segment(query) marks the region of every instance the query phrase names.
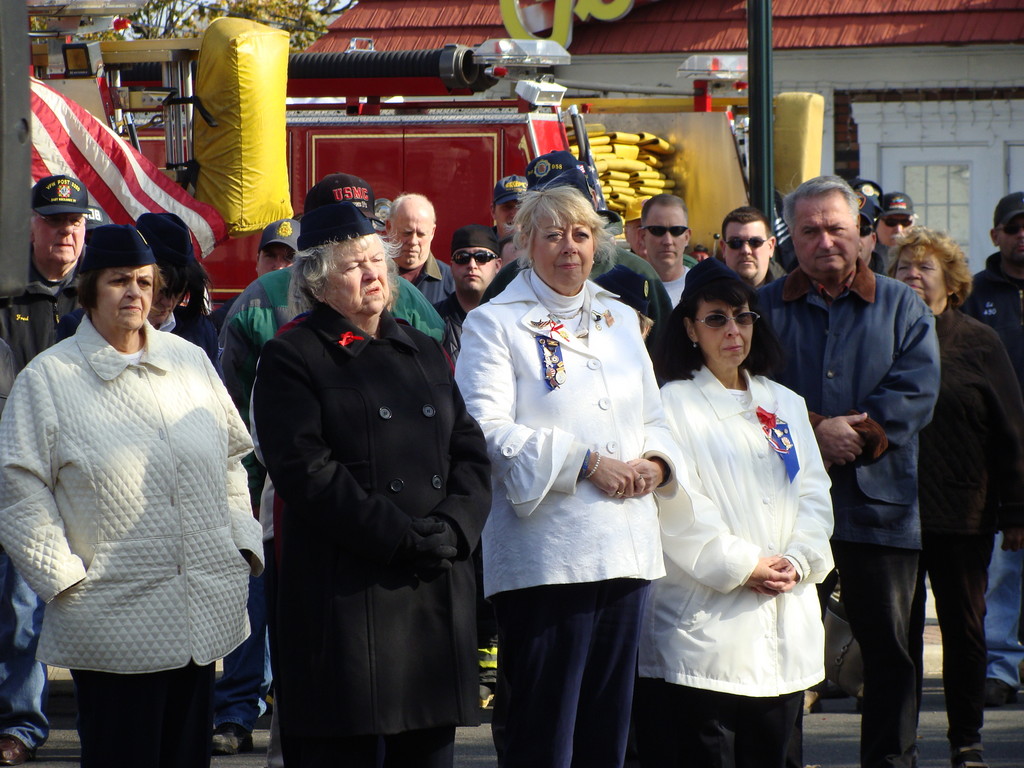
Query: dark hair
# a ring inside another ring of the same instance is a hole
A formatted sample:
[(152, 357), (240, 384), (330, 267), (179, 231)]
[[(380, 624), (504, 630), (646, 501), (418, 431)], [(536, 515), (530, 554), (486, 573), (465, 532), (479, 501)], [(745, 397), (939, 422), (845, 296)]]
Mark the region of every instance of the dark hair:
[(767, 320), (760, 311), (757, 291), (742, 281), (731, 279), (718, 279), (711, 282), (694, 295), (679, 302), (666, 321), (653, 356), (654, 369), (661, 382), (692, 379), (695, 372), (705, 365), (703, 354), (690, 340), (687, 334), (684, 319), (695, 321), (697, 308), (701, 301), (721, 301), (733, 308), (747, 304), (749, 309), (761, 315), (760, 319), (754, 324), (749, 355), (739, 367), (752, 375), (768, 375), (780, 369), (784, 359), (783, 349)]
[(726, 235), (726, 230), (729, 223), (736, 223), (741, 225), (756, 222), (760, 222), (764, 225), (767, 238), (774, 235), (773, 228), (766, 215), (758, 208), (751, 206), (743, 206), (730, 211), (724, 218), (721, 227), (721, 237), (724, 239)]
[(174, 265), (162, 260), (158, 265), (163, 278), (163, 287), (165, 295), (176, 296), (187, 294), (186, 304), (175, 308), (174, 312), (177, 322), (184, 324), (190, 322), (202, 315), (207, 314), (207, 292), (210, 285), (210, 279), (205, 269), (199, 261), (193, 258), (183, 266)]
[[(97, 269), (79, 273), (76, 279), (76, 287), (79, 304), (87, 313), (96, 308), (98, 304), (98, 288), (99, 280), (106, 269)], [(153, 298), (158, 295), (163, 285), (160, 271), (157, 265), (153, 265)]]

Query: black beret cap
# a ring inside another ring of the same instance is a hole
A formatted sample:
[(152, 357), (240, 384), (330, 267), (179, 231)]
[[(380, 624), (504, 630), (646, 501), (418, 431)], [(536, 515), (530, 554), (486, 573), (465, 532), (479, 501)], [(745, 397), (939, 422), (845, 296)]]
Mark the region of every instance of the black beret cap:
[(184, 221), (174, 213), (144, 213), (138, 217), (136, 225), (139, 231), (150, 245), (158, 263), (163, 263), (182, 268), (190, 261), (195, 259), (191, 233)]
[(683, 293), (680, 299), (680, 303), (690, 300), (697, 295), (710, 283), (717, 280), (727, 279), (742, 282), (738, 274), (716, 258), (709, 258), (702, 261), (687, 271)]
[(90, 241), (85, 247), (79, 271), (83, 272), (114, 267), (138, 267), (157, 263), (153, 251), (138, 230), (129, 225), (104, 225), (93, 230)]
[(373, 222), (364, 215), (359, 208), (349, 202), (342, 202), (322, 206), (303, 216), (298, 242), (299, 251), (322, 245), (331, 241), (339, 241), (369, 235), (376, 234)]
[(473, 224), (461, 227), (453, 233), (451, 244), (451, 254), (463, 249), (475, 247), (487, 249), (497, 255), (499, 253), (497, 236), (491, 227)]

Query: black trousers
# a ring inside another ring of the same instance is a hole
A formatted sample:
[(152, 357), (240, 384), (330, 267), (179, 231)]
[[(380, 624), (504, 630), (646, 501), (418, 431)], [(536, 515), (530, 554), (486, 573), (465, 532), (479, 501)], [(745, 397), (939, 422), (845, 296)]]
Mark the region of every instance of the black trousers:
[(842, 597), (853, 633), (860, 645), (864, 664), (864, 690), (860, 755), (862, 768), (912, 768), (916, 765), (917, 689), (917, 667), (911, 654), (911, 613), (917, 578), (919, 551), (885, 546), (832, 540), (832, 549), (841, 584)]
[(776, 697), (749, 697), (676, 685), (660, 679), (638, 678), (635, 692), (634, 719), (641, 768), (784, 768), (791, 735), (803, 704), (803, 690)]
[(942, 676), (948, 724), (947, 738), (953, 748), (981, 743), (987, 658), (984, 625), (986, 606), (987, 572), (992, 553), (994, 538), (992, 534), (966, 535), (924, 533), (913, 610), (911, 647), (918, 674), (917, 700), (919, 709), (923, 676), (923, 632), (925, 624), (925, 574), (929, 577), (936, 604), (936, 610), (942, 637), (943, 659)]
[(303, 738), (282, 734), (282, 746), (286, 764), (290, 768), (451, 768), (454, 760), (455, 727), (440, 727), (384, 736), (371, 735), (333, 738)]
[(649, 589), (649, 581), (633, 579), (616, 579), (597, 582), (542, 586), (499, 593), (493, 597), (499, 628), (500, 667), (507, 682), (504, 752), (501, 765), (511, 768), (622, 768), (626, 748), (642, 614)]
[(213, 705), (214, 665), (189, 664), (179, 669), (145, 674), (121, 674), (71, 669), (77, 704), (82, 768), (209, 768), (211, 759)]

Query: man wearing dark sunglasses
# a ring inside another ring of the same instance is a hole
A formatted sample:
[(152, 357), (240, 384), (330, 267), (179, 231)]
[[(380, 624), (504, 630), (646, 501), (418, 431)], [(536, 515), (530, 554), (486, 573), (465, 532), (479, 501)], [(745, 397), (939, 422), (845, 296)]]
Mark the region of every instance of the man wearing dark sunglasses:
[(683, 289), (687, 268), (683, 261), (685, 249), (691, 239), (688, 224), (688, 213), (684, 200), (671, 194), (658, 194), (645, 202), (641, 214), (641, 230), (643, 238), (645, 257), (659, 275), (674, 306), (679, 302)]
[(901, 235), (904, 230), (914, 225), (915, 221), (914, 205), (910, 196), (903, 192), (891, 192), (882, 196), (880, 203), (880, 211), (876, 224), (876, 230), (879, 242), (888, 248), (894, 244), (895, 239)]
[[(997, 332), (1007, 349), (1019, 382), (1024, 388), (1024, 316), (1021, 299), (1024, 294), (1024, 192), (1017, 191), (1003, 197), (996, 206), (990, 238), (998, 250), (987, 258), (985, 269), (974, 275), (972, 292), (962, 308), (965, 313), (989, 325)], [(985, 630), (988, 659), (985, 706), (999, 706), (1016, 701), (1020, 680), (1019, 665), (1024, 658), (1024, 649), (1018, 639), (1022, 578), (1024, 571), (1024, 550), (1013, 552), (995, 546), (990, 564)]]
[(492, 228), (481, 225), (467, 225), (456, 230), (453, 234), (451, 244), (451, 271), (455, 285), (455, 291), (442, 301), (435, 303), (434, 307), (445, 323), (445, 331), (442, 343), (454, 363), (458, 356), (461, 344), (462, 324), (468, 312), (479, 305), (483, 295), (502, 265), (502, 260), (498, 254), (499, 249), (497, 236)]
[(759, 209), (749, 206), (743, 206), (728, 213), (722, 221), (722, 253), (725, 264), (739, 275), (741, 279), (752, 287), (756, 288), (786, 273), (773, 260), (777, 237), (770, 235), (771, 229), (768, 219)]

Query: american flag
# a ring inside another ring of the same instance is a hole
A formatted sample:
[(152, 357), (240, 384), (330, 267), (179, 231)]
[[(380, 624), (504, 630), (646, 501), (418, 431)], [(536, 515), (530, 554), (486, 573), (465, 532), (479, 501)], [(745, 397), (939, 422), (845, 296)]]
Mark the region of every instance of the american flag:
[(34, 181), (46, 176), (65, 173), (75, 176), (85, 184), (95, 205), (103, 209), (114, 224), (132, 224), (144, 212), (171, 212), (180, 216), (191, 229), (200, 253), (205, 257), (219, 244), (227, 239), (227, 229), (224, 220), (215, 208), (194, 198), (162, 172), (160, 168), (141, 154), (88, 111), (38, 80), (31, 80), (32, 145), (32, 176)]

